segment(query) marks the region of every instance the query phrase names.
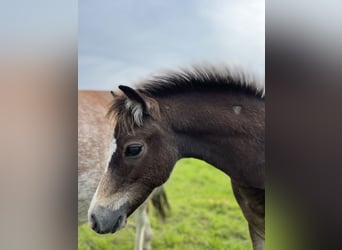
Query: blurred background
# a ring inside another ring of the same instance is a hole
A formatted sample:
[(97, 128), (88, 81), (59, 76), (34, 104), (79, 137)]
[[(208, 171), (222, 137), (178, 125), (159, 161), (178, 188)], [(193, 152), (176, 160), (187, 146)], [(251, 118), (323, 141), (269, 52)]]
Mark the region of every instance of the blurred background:
[[(341, 194), (341, 106), (342, 59), (341, 52), (341, 1), (335, 0), (323, 1), (288, 1), (276, 0), (268, 1), (264, 7), (257, 1), (165, 1), (144, 1), (144, 4), (130, 1), (111, 1), (119, 4), (113, 9), (109, 5), (102, 12), (98, 9), (110, 2), (96, 1), (50, 0), (15, 0), (2, 2), (0, 10), (0, 114), (0, 196), (1, 200), (0, 249), (78, 249), (77, 204), (77, 89), (115, 89), (118, 81), (124, 81), (128, 84), (160, 69), (177, 67), (204, 60), (236, 63), (263, 75), (263, 56), (266, 51), (266, 79), (267, 83), (266, 122), (267, 201), (267, 205), (273, 204), (274, 209), (266, 211), (266, 244), (272, 244), (266, 249), (339, 249), (342, 224), (340, 213), (342, 209)], [(164, 38), (152, 44), (157, 35), (133, 36), (149, 31), (153, 34), (159, 26)], [(266, 28), (266, 50), (263, 44), (264, 34), (257, 30), (264, 17)], [(113, 53), (104, 51), (97, 53), (107, 41), (118, 46), (109, 46)], [(107, 26), (108, 16), (118, 16), (116, 23)], [(175, 54), (163, 56), (158, 51), (163, 47)], [(167, 6), (156, 11), (146, 11), (157, 4)], [(104, 37), (101, 27), (106, 27), (110, 32)], [(106, 61), (121, 61), (111, 66)], [(141, 53), (139, 61), (135, 61), (135, 55)], [(310, 243), (309, 248), (298, 243)], [(82, 37), (86, 34), (91, 36), (89, 40)], [(126, 23), (134, 27), (124, 29)], [(189, 29), (190, 23), (198, 28)], [(159, 17), (162, 10), (166, 18)], [(287, 236), (282, 229), (292, 233)], [(127, 52), (122, 46), (127, 44)], [(150, 47), (142, 50), (141, 46)], [(199, 48), (192, 50), (196, 44)], [(202, 169), (212, 169), (206, 166)]]

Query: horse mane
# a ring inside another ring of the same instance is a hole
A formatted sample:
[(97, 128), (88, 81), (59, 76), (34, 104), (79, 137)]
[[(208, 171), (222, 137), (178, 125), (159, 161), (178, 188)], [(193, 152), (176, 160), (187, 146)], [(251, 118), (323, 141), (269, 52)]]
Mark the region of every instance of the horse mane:
[[(263, 83), (258, 82), (254, 76), (238, 69), (234, 69), (226, 66), (216, 67), (218, 66), (194, 66), (190, 68), (173, 71), (169, 71), (153, 76), (149, 79), (144, 80), (137, 84), (135, 88), (137, 91), (149, 97), (165, 97), (180, 93), (195, 91), (209, 91), (213, 90), (245, 93), (247, 95), (253, 96), (257, 98), (264, 99), (265, 95), (265, 88)], [(141, 118), (137, 120), (135, 115), (137, 111), (134, 106), (129, 107), (128, 103), (128, 99), (124, 94), (116, 96), (108, 112), (107, 116), (112, 117), (121, 128), (127, 131), (133, 131), (134, 125), (141, 126), (142, 122)]]
[(250, 74), (239, 69), (235, 69), (225, 66), (192, 66), (194, 67), (173, 71), (168, 71), (152, 77), (141, 82), (137, 86), (137, 90), (146, 95), (152, 97), (159, 97), (168, 96), (177, 93), (182, 93), (188, 91), (206, 91), (215, 90), (239, 91), (262, 98), (265, 96), (265, 91), (264, 84), (259, 82), (254, 75)]

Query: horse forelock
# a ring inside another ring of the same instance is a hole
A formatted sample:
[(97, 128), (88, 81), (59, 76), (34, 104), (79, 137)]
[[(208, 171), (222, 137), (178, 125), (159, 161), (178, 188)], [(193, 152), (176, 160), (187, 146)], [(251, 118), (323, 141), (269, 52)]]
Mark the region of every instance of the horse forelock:
[(136, 126), (141, 127), (143, 124), (143, 110), (141, 104), (134, 102), (126, 97), (125, 95), (118, 95), (113, 101), (108, 111), (107, 116), (115, 122), (115, 129), (120, 132), (124, 132), (130, 134), (134, 133), (134, 127)]

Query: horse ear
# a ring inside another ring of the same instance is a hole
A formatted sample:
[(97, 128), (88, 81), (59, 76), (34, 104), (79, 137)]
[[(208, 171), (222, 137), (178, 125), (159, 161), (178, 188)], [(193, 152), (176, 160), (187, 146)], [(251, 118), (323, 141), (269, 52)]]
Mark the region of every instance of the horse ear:
[(129, 87), (128, 86), (120, 85), (119, 88), (128, 98), (130, 101), (130, 103), (126, 103), (128, 107), (132, 110), (136, 118), (140, 118), (139, 119), (135, 119), (141, 123), (144, 114), (155, 118), (159, 118), (160, 117), (160, 113), (159, 106), (158, 102), (152, 98), (148, 97)]
[(120, 84), (119, 88), (131, 101), (136, 102), (140, 104), (144, 112), (145, 111), (146, 113), (147, 109), (147, 105), (143, 97), (135, 90), (127, 86), (121, 85)]

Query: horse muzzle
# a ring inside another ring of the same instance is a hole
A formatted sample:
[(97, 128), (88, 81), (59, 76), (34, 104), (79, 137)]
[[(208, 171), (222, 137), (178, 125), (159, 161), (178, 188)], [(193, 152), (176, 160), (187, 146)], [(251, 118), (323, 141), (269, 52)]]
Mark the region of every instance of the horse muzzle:
[(118, 209), (114, 211), (100, 205), (96, 205), (98, 206), (95, 206), (90, 214), (89, 219), (89, 224), (92, 229), (96, 232), (100, 234), (114, 233), (119, 230), (123, 228), (126, 224), (127, 218), (126, 206), (123, 206)]

